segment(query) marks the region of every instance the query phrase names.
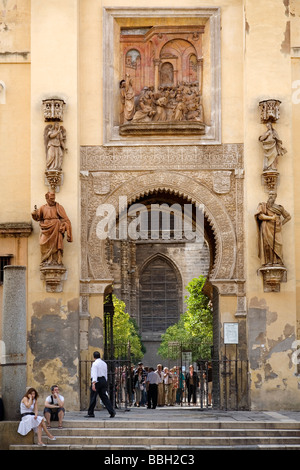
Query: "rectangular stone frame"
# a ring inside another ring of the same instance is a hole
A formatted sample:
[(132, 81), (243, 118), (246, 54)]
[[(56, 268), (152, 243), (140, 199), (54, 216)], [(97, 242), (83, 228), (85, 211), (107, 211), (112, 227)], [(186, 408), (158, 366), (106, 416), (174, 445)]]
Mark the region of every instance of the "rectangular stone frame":
[[(167, 145), (171, 143), (180, 145), (189, 144), (196, 145), (221, 144), (221, 63), (220, 50), (221, 44), (220, 11), (220, 7), (208, 7), (206, 8), (166, 9), (136, 8), (103, 8), (103, 122), (103, 133), (104, 145), (120, 145), (125, 146), (130, 145), (165, 144)], [(211, 95), (210, 110), (210, 126), (207, 126), (206, 134), (201, 136), (153, 136), (145, 138), (141, 137), (128, 137), (120, 136), (119, 131), (119, 127), (114, 121), (117, 92), (115, 88), (120, 84), (116, 79), (115, 70), (116, 52), (118, 47), (116, 29), (116, 22), (118, 18), (140, 18), (191, 18), (208, 19), (210, 26), (210, 91)]]

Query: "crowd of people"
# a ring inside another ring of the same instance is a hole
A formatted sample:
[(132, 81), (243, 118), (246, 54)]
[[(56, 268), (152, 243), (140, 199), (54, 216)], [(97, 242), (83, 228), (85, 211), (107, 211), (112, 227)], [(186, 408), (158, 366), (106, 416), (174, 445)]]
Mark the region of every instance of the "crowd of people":
[[(158, 407), (180, 405), (185, 400), (188, 405), (197, 405), (197, 390), (204, 386), (209, 407), (212, 403), (212, 370), (209, 362), (206, 369), (197, 373), (191, 364), (185, 375), (181, 368), (176, 366), (170, 369), (158, 364), (156, 370), (152, 367), (144, 367), (143, 363), (139, 362), (136, 368), (124, 366), (115, 370), (115, 389), (113, 393), (116, 399), (110, 399), (110, 383), (108, 379), (107, 363), (101, 359), (100, 354), (97, 350), (94, 354), (94, 361), (91, 368), (90, 404), (88, 410), (87, 418), (95, 418), (94, 411), (98, 395), (112, 419), (116, 414), (114, 408), (118, 408), (118, 404), (126, 402), (130, 405), (152, 409)], [(21, 420), (18, 429), (18, 433), (24, 436), (32, 430), (37, 434), (38, 445), (43, 447), (42, 436), (43, 429), (49, 440), (57, 440), (50, 432), (51, 426), (51, 421), (58, 421), (58, 428), (62, 428), (62, 424), (65, 413), (64, 398), (60, 393), (57, 385), (52, 385), (51, 393), (46, 399), (44, 405), (43, 416), (38, 415), (38, 391), (32, 387), (28, 389), (22, 399), (20, 405)]]
[(211, 367), (209, 363), (207, 369), (202, 374), (203, 381), (200, 380), (200, 373), (195, 372), (193, 364), (189, 366), (188, 371), (184, 374), (182, 370), (178, 365), (171, 368), (164, 367), (159, 363), (156, 368), (144, 366), (141, 361), (136, 367), (132, 366), (129, 373), (126, 366), (115, 371), (116, 393), (116, 403), (126, 403), (137, 407), (146, 406), (153, 409), (157, 407), (181, 405), (183, 402), (189, 406), (197, 404), (197, 396), (202, 385), (205, 389), (205, 394), (207, 397), (207, 405), (211, 407), (212, 378)]

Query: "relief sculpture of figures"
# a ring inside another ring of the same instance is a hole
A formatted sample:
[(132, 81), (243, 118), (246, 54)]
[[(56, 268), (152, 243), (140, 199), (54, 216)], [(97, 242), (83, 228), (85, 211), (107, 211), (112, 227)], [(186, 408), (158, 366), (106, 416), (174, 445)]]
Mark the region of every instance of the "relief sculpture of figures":
[(132, 103), (132, 87), (129, 87), (129, 98), (127, 98), (127, 89), (126, 80), (121, 80), (121, 124), (128, 121), (135, 122), (152, 122), (191, 121), (204, 122), (202, 99), (198, 82), (189, 83), (185, 82), (178, 85), (168, 86), (160, 86), (156, 92), (153, 86), (145, 86), (139, 95), (133, 98), (136, 102), (136, 107)]
[(282, 145), (282, 141), (280, 140), (277, 132), (272, 126), (272, 122), (267, 122), (267, 131), (259, 137), (259, 140), (262, 144), (264, 152), (264, 161), (263, 170), (277, 170), (278, 157), (284, 155), (287, 151)]
[(41, 266), (52, 265), (62, 265), (63, 249), (63, 241), (65, 232), (67, 233), (67, 242), (72, 242), (72, 230), (71, 223), (63, 207), (55, 201), (55, 193), (48, 192), (45, 196), (47, 203), (38, 209), (35, 205), (35, 208), (31, 215), (34, 220), (39, 222), (41, 231), (40, 236), (41, 260)]
[(291, 218), (290, 214), (285, 210), (283, 206), (275, 204), (275, 202), (277, 195), (275, 191), (270, 191), (268, 201), (260, 203), (258, 206), (255, 216), (257, 222), (259, 239), (258, 248), (258, 254), (264, 266), (284, 265), (283, 259), (282, 226), (290, 220)]
[(46, 170), (55, 170), (62, 171), (63, 156), (66, 149), (65, 145), (66, 135), (66, 131), (64, 127), (60, 126), (58, 122), (53, 123), (46, 126), (44, 133), (44, 140), (46, 152)]

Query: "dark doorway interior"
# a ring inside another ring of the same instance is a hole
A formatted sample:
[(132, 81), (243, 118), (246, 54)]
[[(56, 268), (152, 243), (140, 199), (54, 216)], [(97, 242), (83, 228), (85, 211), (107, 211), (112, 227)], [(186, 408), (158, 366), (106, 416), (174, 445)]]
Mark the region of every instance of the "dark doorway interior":
[[(111, 269), (114, 279), (113, 287), (115, 295), (125, 302), (127, 311), (136, 321), (139, 327), (143, 342), (147, 350), (143, 362), (151, 367), (164, 360), (157, 355), (162, 335), (169, 326), (177, 322), (181, 313), (186, 309), (184, 299), (187, 294), (186, 286), (190, 280), (201, 275), (208, 277), (213, 265), (215, 254), (215, 241), (213, 232), (209, 223), (204, 214), (203, 219), (203, 242), (200, 246), (193, 239), (189, 240), (185, 236), (179, 237), (176, 217), (184, 217), (186, 206), (192, 207), (191, 216), (193, 231), (196, 227), (195, 206), (184, 197), (167, 191), (159, 190), (150, 193), (131, 202), (131, 207), (138, 204), (144, 207), (146, 211), (145, 217), (149, 222), (148, 227), (148, 236), (144, 229), (142, 237), (134, 240), (129, 238), (125, 240), (107, 240), (107, 256), (110, 261)], [(154, 205), (160, 209), (163, 205), (178, 208), (178, 214), (170, 213), (170, 235), (166, 237), (165, 226), (161, 225), (153, 238), (150, 232), (153, 217), (150, 213)], [(207, 293), (213, 301), (212, 288)]]

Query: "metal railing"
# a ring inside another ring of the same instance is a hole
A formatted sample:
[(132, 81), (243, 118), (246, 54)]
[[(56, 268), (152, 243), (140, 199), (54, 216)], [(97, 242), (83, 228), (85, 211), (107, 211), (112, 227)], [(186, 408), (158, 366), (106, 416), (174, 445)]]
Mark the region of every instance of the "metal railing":
[[(249, 410), (248, 397), (248, 361), (224, 358), (220, 360), (199, 360), (195, 369), (197, 379), (192, 390), (186, 379), (186, 368), (176, 367), (172, 374), (172, 384), (168, 388), (168, 394), (165, 389), (164, 406), (179, 406), (194, 407), (201, 410), (209, 409), (238, 410)], [(144, 406), (147, 402), (147, 391), (145, 385), (142, 395), (138, 394), (142, 402), (137, 403), (137, 395), (134, 385), (134, 369), (128, 359), (113, 359), (104, 361), (108, 364), (108, 393), (113, 406), (120, 409), (129, 410), (131, 406), (139, 405)], [(90, 373), (92, 361), (80, 361), (80, 387), (81, 409), (86, 410), (89, 404), (90, 388)]]

